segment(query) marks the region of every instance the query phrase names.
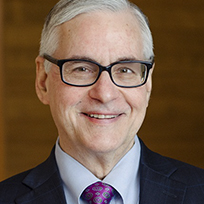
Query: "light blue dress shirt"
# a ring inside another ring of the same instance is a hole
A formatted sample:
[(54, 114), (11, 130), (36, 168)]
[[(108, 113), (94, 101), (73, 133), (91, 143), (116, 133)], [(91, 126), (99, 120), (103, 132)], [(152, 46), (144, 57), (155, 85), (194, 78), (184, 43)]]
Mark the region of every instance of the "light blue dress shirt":
[[(138, 204), (139, 202), (140, 185), (139, 178), (139, 171), (140, 149), (140, 144), (137, 136), (136, 136), (134, 145), (131, 149), (117, 164), (112, 170), (102, 181), (109, 184), (115, 188), (118, 192), (111, 201), (110, 204)], [(59, 145), (59, 138), (56, 143), (55, 155), (57, 163), (62, 180), (64, 184), (64, 189), (66, 200), (68, 204), (86, 204), (80, 197), (85, 188), (91, 184), (101, 180), (94, 175), (85, 167), (77, 161), (62, 150)]]

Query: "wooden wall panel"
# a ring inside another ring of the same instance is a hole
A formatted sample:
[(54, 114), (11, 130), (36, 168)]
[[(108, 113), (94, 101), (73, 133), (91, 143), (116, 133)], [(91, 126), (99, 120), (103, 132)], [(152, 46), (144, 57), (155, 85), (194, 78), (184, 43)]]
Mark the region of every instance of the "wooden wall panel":
[(3, 105), (4, 101), (3, 88), (3, 68), (3, 53), (2, 49), (3, 33), (3, 2), (4, 1), (0, 0), (0, 180), (4, 178), (5, 163), (4, 161), (5, 157), (4, 152), (5, 147), (4, 138), (4, 120)]
[(4, 47), (5, 57), (5, 93), (6, 101), (5, 105), (6, 115), (5, 119), (6, 123), (6, 175), (7, 177), (24, 170), (33, 167), (44, 160), (48, 156), (57, 136), (57, 133), (49, 112), (49, 108), (40, 103), (35, 93), (35, 88), (34, 84), (35, 80), (35, 58), (38, 54), (39, 44), (41, 31), (45, 17), (51, 8), (57, 1), (50, 0), (44, 1), (46, 0), (10, 0), (8, 1), (4, 0), (4, 9), (5, 13), (4, 17), (5, 21), (4, 25), (5, 33)]
[[(155, 44), (156, 62), (156, 67), (154, 71), (153, 90), (149, 108), (145, 122), (139, 134), (148, 145), (152, 149), (162, 154), (182, 160), (198, 166), (204, 168), (204, 130), (203, 126), (204, 120), (204, 68), (204, 14), (202, 9), (204, 8), (204, 1), (200, 0), (193, 1), (187, 0), (173, 0), (169, 1), (157, 0), (152, 1), (146, 0), (137, 0), (135, 1), (149, 18)], [(38, 53), (40, 35), (45, 16), (57, 0), (4, 0), (4, 28), (5, 32), (4, 47), (4, 63), (5, 113), (6, 156), (5, 154), (6, 166), (5, 170), (7, 177), (36, 165), (47, 157), (57, 137), (57, 132), (49, 112), (49, 108), (41, 104), (36, 97), (34, 86), (35, 74), (35, 67), (34, 60)]]
[(152, 149), (162, 154), (182, 160), (200, 167), (204, 167), (204, 129), (203, 125), (204, 121), (204, 60), (204, 14), (202, 10), (204, 6), (204, 1), (200, 0), (193, 1), (187, 0), (186, 1), (176, 0), (166, 1), (158, 0), (150, 2), (146, 0), (142, 1), (136, 1), (143, 11), (148, 14), (154, 38), (156, 58), (156, 65), (153, 78), (153, 90), (149, 108), (146, 120), (140, 132), (140, 135)]

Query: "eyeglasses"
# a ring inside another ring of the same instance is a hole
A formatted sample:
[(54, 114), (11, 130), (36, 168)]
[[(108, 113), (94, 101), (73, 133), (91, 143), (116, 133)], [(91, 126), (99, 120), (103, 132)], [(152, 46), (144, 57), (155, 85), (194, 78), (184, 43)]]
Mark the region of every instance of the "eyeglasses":
[(82, 59), (66, 59), (58, 60), (44, 53), (43, 57), (50, 62), (56, 64), (60, 69), (61, 79), (64, 83), (72, 86), (83, 87), (90, 86), (97, 82), (100, 76), (103, 71), (108, 71), (110, 78), (115, 85), (119, 87), (128, 88), (138, 87), (144, 85), (147, 80), (149, 72), (153, 65), (153, 60), (149, 61), (138, 61), (132, 60), (115, 62), (107, 66), (103, 66), (96, 62), (90, 60)]

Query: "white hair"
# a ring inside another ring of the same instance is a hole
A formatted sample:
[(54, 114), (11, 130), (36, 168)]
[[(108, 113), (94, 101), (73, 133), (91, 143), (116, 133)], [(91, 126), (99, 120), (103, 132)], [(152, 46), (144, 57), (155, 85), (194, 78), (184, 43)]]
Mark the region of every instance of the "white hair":
[[(52, 55), (55, 51), (57, 49), (59, 37), (59, 30), (58, 26), (68, 21), (81, 14), (85, 13), (89, 13), (94, 11), (107, 10), (114, 12), (122, 11), (124, 10), (128, 10), (134, 14), (139, 23), (141, 29), (143, 44), (143, 54), (145, 59), (149, 59), (154, 56), (153, 49), (153, 41), (151, 33), (146, 16), (142, 12), (135, 4), (131, 3), (127, 0), (60, 0), (52, 9), (49, 13), (47, 17), (43, 28), (41, 38), (40, 53), (41, 57), (45, 53)], [(48, 72), (48, 64), (46, 65), (49, 62), (45, 62), (45, 66)]]

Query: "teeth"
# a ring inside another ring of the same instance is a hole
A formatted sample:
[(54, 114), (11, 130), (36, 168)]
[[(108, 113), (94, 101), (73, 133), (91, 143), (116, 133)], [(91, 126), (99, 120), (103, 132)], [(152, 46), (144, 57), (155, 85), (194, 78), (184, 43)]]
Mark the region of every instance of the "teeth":
[(116, 115), (103, 115), (93, 114), (88, 115), (92, 118), (101, 119), (110, 119), (115, 118), (118, 116)]

